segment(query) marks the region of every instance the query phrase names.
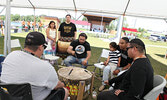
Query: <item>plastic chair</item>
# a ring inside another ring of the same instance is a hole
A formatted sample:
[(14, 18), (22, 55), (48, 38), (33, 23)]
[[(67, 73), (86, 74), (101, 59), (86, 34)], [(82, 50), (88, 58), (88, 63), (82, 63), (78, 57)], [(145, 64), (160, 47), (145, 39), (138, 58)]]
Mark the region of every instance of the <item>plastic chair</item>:
[[(57, 60), (60, 58), (57, 56), (55, 56), (54, 51), (53, 53), (51, 45), (52, 44), (48, 43), (47, 47), (44, 52), (43, 54), (43, 58), (46, 60), (49, 60), (49, 62), (54, 61), (56, 61), (57, 66), (58, 66), (58, 61)], [(45, 52), (48, 51), (47, 53)]]
[(166, 81), (163, 77), (159, 75), (155, 75), (154, 77), (153, 88), (151, 91), (144, 96), (144, 100), (156, 100), (156, 99), (158, 96), (163, 90), (163, 89), (166, 85)]
[(13, 39), (15, 40), (11, 40), (11, 48), (16, 48), (20, 47), (22, 51), (22, 48), (20, 44), (19, 39)]
[(109, 52), (111, 51), (104, 49), (102, 49), (102, 52), (97, 62), (97, 63), (94, 64), (95, 68), (94, 71), (95, 73), (96, 68), (99, 68), (99, 73), (101, 76), (101, 70), (103, 70), (105, 66), (103, 64), (101, 61), (101, 58), (108, 58)]
[(31, 87), (29, 83), (21, 84), (10, 84), (0, 83), (0, 96), (1, 100), (33, 100), (32, 98)]

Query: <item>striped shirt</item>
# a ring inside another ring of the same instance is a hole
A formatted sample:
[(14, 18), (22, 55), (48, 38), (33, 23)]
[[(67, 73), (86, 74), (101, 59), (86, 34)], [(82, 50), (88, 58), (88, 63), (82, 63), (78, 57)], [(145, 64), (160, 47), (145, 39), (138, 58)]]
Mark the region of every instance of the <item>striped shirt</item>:
[(116, 50), (117, 51), (111, 51), (110, 50), (109, 55), (110, 56), (109, 63), (119, 64), (118, 63), (119, 58), (121, 55), (120, 51)]

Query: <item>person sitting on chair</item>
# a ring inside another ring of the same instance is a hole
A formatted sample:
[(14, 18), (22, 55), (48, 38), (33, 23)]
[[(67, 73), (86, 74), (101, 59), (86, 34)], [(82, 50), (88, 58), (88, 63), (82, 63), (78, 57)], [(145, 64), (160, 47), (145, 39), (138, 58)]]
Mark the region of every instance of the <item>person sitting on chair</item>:
[(124, 77), (119, 88), (115, 90), (107, 91), (102, 92), (98, 95), (97, 100), (143, 100), (143, 98), (149, 91), (153, 89), (153, 76), (154, 72), (149, 60), (146, 56), (145, 53), (145, 44), (139, 39), (132, 39), (128, 45), (127, 48), (128, 52), (128, 56), (131, 58), (133, 58), (133, 62), (131, 66)]
[[(129, 39), (126, 37), (122, 37), (124, 38), (120, 38), (122, 39), (120, 40), (118, 49), (120, 52), (121, 53), (121, 57), (120, 66), (116, 68), (117, 69), (113, 71), (113, 74), (116, 75), (121, 71), (126, 70), (130, 67), (132, 61), (133, 60), (128, 57), (127, 49), (126, 48), (129, 42)], [(109, 79), (109, 73), (111, 72), (110, 67), (104, 67), (103, 71), (103, 75), (102, 84), (99, 88), (99, 91), (103, 91), (106, 87), (106, 84), (104, 82)]]
[(64, 61), (65, 65), (68, 66), (72, 66), (72, 64), (77, 63), (82, 65), (81, 67), (86, 69), (88, 64), (88, 59), (89, 59), (91, 55), (91, 51), (90, 44), (86, 41), (87, 37), (88, 36), (84, 33), (82, 33), (79, 35), (79, 39), (72, 41), (70, 45), (67, 50), (68, 53), (71, 54), (71, 55), (67, 57)]
[[(33, 100), (42, 100), (46, 99), (50, 94), (54, 95), (53, 98), (53, 99), (57, 100), (67, 100), (68, 95), (68, 91), (65, 87), (64, 89), (64, 83), (63, 83), (60, 81), (59, 80), (56, 72), (54, 68), (49, 62), (45, 61), (40, 58), (43, 53), (43, 52), (46, 47), (47, 41), (46, 43), (45, 38), (43, 34), (39, 32), (31, 32), (26, 36), (24, 50), (22, 51), (14, 51), (12, 52), (7, 56), (2, 64), (2, 70), (1, 77), (1, 81), (4, 83), (10, 84), (15, 83), (15, 84), (28, 83), (31, 85), (32, 93)], [(56, 92), (59, 88), (59, 92), (57, 94)]]

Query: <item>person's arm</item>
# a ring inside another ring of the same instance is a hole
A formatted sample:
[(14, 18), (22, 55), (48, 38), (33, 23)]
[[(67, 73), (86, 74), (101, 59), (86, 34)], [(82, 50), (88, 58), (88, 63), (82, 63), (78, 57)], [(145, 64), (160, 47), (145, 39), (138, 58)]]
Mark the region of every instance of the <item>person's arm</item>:
[(57, 35), (57, 30), (55, 28), (56, 32), (55, 30), (55, 36), (54, 40), (56, 43)]
[(123, 92), (118, 94), (118, 96), (120, 99), (121, 100), (130, 100), (130, 98), (141, 97), (144, 91), (146, 80), (146, 74), (147, 74), (145, 70), (138, 65), (139, 66), (134, 66), (139, 68), (135, 68), (132, 72), (131, 70), (131, 76), (130, 78), (131, 82), (130, 82), (131, 84), (127, 93)]
[(63, 88), (64, 87), (64, 83), (60, 81), (58, 81), (58, 82), (55, 88), (54, 87), (55, 90), (59, 88)]
[(77, 37), (77, 31), (75, 31), (74, 34), (74, 39), (78, 38)]
[(124, 70), (128, 69), (131, 65), (129, 62), (127, 65), (122, 68), (122, 70)]
[(121, 57), (119, 57), (118, 61), (118, 65), (116, 66), (120, 67)]
[(71, 46), (69, 46), (67, 50), (68, 53), (74, 55), (75, 55), (75, 51), (73, 51), (73, 47)]
[(104, 65), (107, 66), (110, 58), (110, 57), (109, 55), (107, 59), (104, 63)]
[(87, 62), (91, 56), (91, 51), (87, 51), (87, 55), (86, 59), (81, 63), (84, 65), (88, 64), (87, 63)]
[(55, 42), (54, 40), (49, 34), (50, 29), (48, 28), (47, 27), (46, 32), (47, 38)]
[(61, 38), (60, 33), (60, 31), (58, 31), (58, 40)]

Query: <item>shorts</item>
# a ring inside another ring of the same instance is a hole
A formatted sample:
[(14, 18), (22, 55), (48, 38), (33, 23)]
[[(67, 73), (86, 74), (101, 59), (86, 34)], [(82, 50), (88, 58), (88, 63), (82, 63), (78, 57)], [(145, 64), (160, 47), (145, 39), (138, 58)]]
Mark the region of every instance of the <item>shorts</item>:
[(60, 88), (56, 90), (52, 90), (50, 94), (49, 94), (45, 100), (64, 100), (65, 95), (65, 91), (64, 88)]

